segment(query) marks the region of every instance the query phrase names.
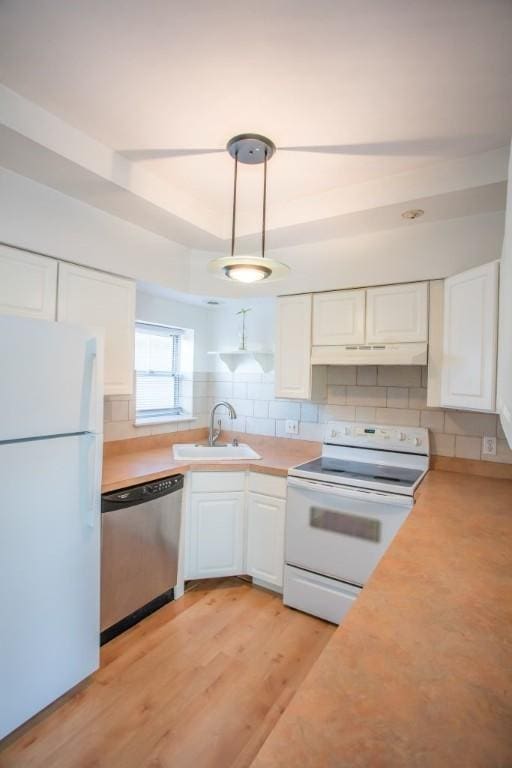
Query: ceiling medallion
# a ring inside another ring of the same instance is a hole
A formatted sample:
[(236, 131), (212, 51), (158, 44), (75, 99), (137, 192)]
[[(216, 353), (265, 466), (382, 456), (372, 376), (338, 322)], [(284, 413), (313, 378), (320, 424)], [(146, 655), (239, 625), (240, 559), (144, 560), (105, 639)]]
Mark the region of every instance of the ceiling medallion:
[[(220, 257), (211, 261), (208, 266), (209, 271), (221, 278), (243, 283), (268, 282), (283, 278), (289, 271), (289, 266), (265, 256), (267, 177), (267, 161), (275, 154), (276, 147), (270, 139), (257, 134), (242, 134), (232, 138), (228, 143), (226, 149), (235, 162), (234, 173), (231, 243), (231, 255), (227, 257)], [(235, 256), (235, 237), (238, 161), (247, 164), (264, 164), (263, 183), (262, 227), (261, 240), (261, 256)]]

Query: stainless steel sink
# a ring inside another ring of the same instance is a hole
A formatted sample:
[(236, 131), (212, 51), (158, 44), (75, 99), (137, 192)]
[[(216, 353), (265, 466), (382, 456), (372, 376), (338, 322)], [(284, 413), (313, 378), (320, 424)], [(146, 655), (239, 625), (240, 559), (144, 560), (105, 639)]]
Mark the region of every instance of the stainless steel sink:
[(256, 460), (262, 458), (249, 446), (243, 443), (238, 445), (228, 444), (216, 444), (212, 446), (201, 444), (175, 444), (173, 447), (173, 455), (176, 460), (198, 461), (216, 461), (221, 460), (252, 459)]

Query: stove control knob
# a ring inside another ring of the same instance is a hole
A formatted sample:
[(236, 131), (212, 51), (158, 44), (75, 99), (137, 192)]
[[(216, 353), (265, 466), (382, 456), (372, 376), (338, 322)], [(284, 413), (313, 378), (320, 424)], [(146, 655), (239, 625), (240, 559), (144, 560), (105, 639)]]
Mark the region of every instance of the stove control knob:
[(350, 435), (351, 433), (351, 428), (349, 427), (345, 427), (344, 431), (345, 435)]
[(420, 446), (421, 444), (421, 439), (417, 437), (415, 438), (414, 439), (414, 445), (416, 446)]
[(404, 432), (400, 432), (399, 435), (399, 440), (402, 441), (406, 440), (406, 434)]
[(330, 436), (333, 438), (335, 438), (337, 435), (338, 434), (336, 430), (332, 429), (330, 433)]

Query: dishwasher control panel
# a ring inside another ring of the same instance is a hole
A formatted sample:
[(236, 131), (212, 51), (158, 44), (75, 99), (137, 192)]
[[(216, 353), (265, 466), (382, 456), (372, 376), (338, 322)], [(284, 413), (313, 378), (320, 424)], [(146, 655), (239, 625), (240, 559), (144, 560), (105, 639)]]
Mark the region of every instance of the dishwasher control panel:
[(106, 493), (102, 495), (102, 512), (105, 512), (122, 507), (126, 507), (166, 495), (182, 489), (184, 482), (184, 476), (180, 474), (163, 478), (146, 483), (129, 487), (116, 491)]

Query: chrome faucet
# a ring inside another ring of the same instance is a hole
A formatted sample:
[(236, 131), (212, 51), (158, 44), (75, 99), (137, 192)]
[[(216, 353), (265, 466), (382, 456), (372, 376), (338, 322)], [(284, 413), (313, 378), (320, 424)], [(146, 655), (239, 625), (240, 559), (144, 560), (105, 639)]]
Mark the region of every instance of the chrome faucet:
[(218, 439), (221, 432), (221, 419), (218, 420), (218, 428), (214, 430), (214, 422), (216, 410), (221, 406), (224, 406), (228, 411), (229, 415), (232, 420), (237, 418), (235, 410), (231, 404), (226, 401), (217, 402), (212, 408), (210, 415), (210, 425), (208, 441), (208, 446), (213, 447)]

